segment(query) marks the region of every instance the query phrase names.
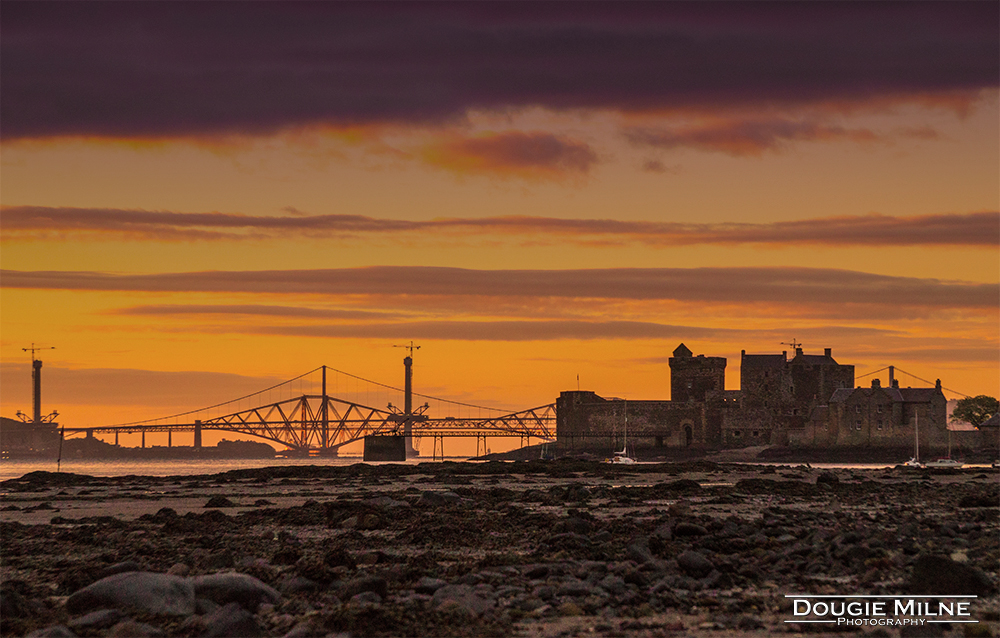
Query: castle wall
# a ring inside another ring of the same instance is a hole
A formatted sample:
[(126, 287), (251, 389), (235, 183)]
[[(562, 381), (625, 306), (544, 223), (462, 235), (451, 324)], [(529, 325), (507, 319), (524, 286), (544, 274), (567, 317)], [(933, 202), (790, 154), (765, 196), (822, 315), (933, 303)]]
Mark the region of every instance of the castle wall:
[(703, 447), (719, 439), (719, 416), (712, 417), (713, 410), (702, 402), (679, 403), (670, 401), (654, 401), (607, 399), (588, 391), (562, 392), (557, 402), (557, 438), (561, 445), (570, 448), (593, 448), (620, 451), (625, 435), (627, 414), (627, 439), (630, 446), (679, 448), (686, 447)]

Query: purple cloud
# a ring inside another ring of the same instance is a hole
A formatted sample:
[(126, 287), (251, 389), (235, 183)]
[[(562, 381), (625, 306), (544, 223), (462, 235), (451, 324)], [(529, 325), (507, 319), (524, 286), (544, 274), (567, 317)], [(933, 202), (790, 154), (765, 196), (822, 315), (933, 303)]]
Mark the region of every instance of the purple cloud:
[(5, 140), (71, 135), (139, 138), (273, 132), (288, 127), (321, 124), (340, 126), (375, 123), (439, 123), (463, 118), (468, 109), (497, 110), (535, 106), (557, 109), (595, 108), (640, 111), (768, 106), (826, 102), (844, 104), (931, 98), (965, 98), (999, 83), (997, 2), (851, 3), (361, 3), (120, 3), (26, 2), (6, 0), (0, 29), (0, 129)]
[(694, 224), (598, 219), (572, 219), (514, 216), (478, 218), (450, 218), (422, 221), (401, 220), (337, 214), (311, 215), (300, 211), (286, 216), (257, 216), (229, 213), (188, 213), (119, 209), (22, 206), (0, 206), (3, 217), (2, 237), (6, 241), (64, 236), (83, 233), (162, 241), (185, 240), (238, 240), (293, 235), (312, 237), (356, 237), (362, 235), (400, 236), (421, 233), (429, 237), (448, 235), (449, 239), (513, 237), (594, 245), (595, 241), (616, 244), (632, 242), (655, 246), (670, 246), (704, 244), (729, 245), (741, 244), (855, 246), (960, 246), (995, 248), (1000, 231), (1000, 212), (985, 212), (897, 217), (881, 215), (848, 216), (756, 224), (742, 223)]

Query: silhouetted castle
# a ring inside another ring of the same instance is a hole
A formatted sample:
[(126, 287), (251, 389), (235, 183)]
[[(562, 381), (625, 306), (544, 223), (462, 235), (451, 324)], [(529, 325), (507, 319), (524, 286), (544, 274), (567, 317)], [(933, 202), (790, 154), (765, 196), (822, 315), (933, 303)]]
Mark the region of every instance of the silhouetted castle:
[(810, 446), (904, 446), (912, 444), (915, 424), (919, 422), (921, 441), (938, 445), (946, 435), (946, 402), (939, 380), (935, 388), (899, 388), (894, 379), (886, 389), (875, 380), (870, 388), (854, 388), (854, 366), (838, 364), (828, 347), (822, 355), (807, 355), (798, 347), (790, 359), (787, 354), (741, 354), (740, 391), (725, 391), (726, 357), (695, 356), (682, 342), (669, 360), (671, 401), (607, 399), (589, 391), (566, 391), (557, 400), (557, 439), (562, 447), (613, 447), (620, 444), (627, 412), (628, 442), (643, 446), (667, 447), (734, 448), (768, 444)]

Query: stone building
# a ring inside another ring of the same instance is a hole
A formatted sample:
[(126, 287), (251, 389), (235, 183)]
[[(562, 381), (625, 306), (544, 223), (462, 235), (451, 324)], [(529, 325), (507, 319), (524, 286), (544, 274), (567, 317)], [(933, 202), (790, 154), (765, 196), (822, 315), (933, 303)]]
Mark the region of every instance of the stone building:
[(899, 446), (913, 440), (913, 425), (919, 420), (922, 438), (926, 427), (928, 444), (939, 444), (946, 427), (946, 402), (939, 383), (936, 388), (881, 388), (876, 381), (871, 388), (854, 388), (854, 366), (838, 364), (828, 347), (822, 355), (808, 355), (799, 347), (790, 359), (786, 351), (779, 354), (741, 354), (740, 391), (725, 391), (726, 358), (696, 355), (681, 343), (669, 358), (671, 400), (636, 401), (602, 397), (591, 391), (562, 392), (557, 401), (557, 438), (561, 447), (574, 448), (620, 449), (627, 418), (628, 442), (637, 446), (716, 449), (770, 444), (813, 446)]
[(881, 446), (908, 447), (914, 445), (915, 435), (919, 436), (921, 445), (935, 446), (939, 447), (947, 443), (947, 402), (938, 379), (934, 388), (901, 388), (895, 380), (890, 387), (883, 387), (877, 378), (868, 388), (839, 389), (831, 396), (826, 421), (827, 445), (856, 446)]
[(804, 441), (806, 427), (815, 408), (826, 404), (835, 391), (842, 388), (852, 388), (854, 384), (854, 365), (840, 365), (832, 356), (832, 349), (826, 348), (823, 355), (806, 355), (801, 348), (796, 348), (794, 356), (789, 360), (786, 350), (780, 354), (747, 354), (745, 350), (741, 352), (741, 410), (731, 412), (724, 434), (726, 447), (740, 447), (748, 445), (769, 444), (785, 445)]

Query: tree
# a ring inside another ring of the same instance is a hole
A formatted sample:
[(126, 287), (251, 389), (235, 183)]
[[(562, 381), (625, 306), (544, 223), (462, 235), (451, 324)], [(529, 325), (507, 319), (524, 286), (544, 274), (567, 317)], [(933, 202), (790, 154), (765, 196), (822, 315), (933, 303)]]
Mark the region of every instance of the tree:
[(951, 421), (965, 421), (977, 427), (1000, 410), (1000, 401), (996, 398), (985, 395), (981, 395), (973, 397), (967, 397), (959, 400), (956, 405), (951, 417)]

